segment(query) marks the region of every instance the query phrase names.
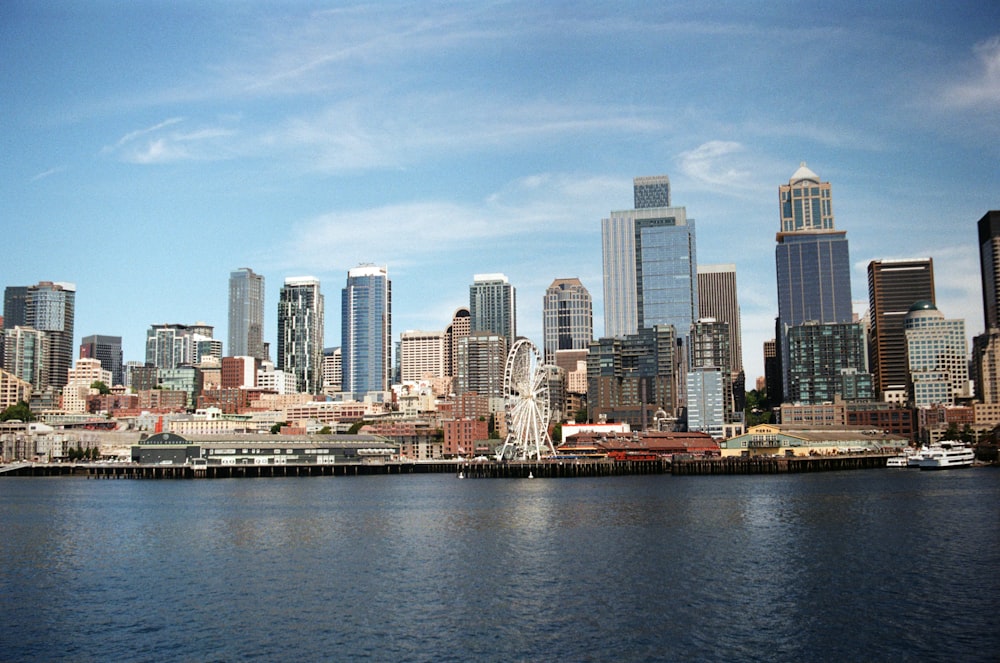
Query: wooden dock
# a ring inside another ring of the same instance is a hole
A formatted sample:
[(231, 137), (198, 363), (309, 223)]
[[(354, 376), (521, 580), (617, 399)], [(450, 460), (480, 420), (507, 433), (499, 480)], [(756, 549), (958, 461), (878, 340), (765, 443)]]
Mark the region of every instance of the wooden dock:
[(132, 463), (22, 463), (0, 467), (0, 476), (28, 476), (35, 477), (80, 476), (90, 479), (210, 479), (423, 474), (452, 473), (463, 478), (563, 478), (671, 474), (677, 476), (702, 475), (778, 474), (884, 468), (891, 454), (856, 454), (851, 455), (775, 458), (769, 457), (683, 458), (651, 460), (571, 459), (550, 459), (534, 461), (482, 462), (452, 461), (314, 464), (257, 464), (143, 465)]
[(691, 475), (779, 474), (885, 468), (887, 459), (898, 454), (858, 454), (823, 456), (783, 457), (765, 457), (761, 456), (747, 457), (701, 458), (675, 459), (671, 468), (671, 474), (680, 476)]

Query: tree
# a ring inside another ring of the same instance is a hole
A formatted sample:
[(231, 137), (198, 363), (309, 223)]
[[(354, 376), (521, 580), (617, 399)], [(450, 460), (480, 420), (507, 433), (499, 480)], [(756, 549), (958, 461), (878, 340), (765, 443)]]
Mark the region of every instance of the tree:
[(582, 407), (576, 412), (574, 421), (577, 423), (584, 423), (588, 421), (588, 411), (587, 407)]
[(348, 434), (353, 435), (357, 434), (363, 426), (369, 425), (371, 422), (363, 420), (360, 420), (351, 425), (348, 431)]
[(318, 434), (323, 435), (330, 435), (332, 432), (331, 428), (328, 424), (318, 431)]
[(553, 443), (557, 444), (562, 441), (562, 423), (556, 423), (553, 427), (551, 436)]
[(17, 420), (24, 422), (35, 421), (34, 415), (32, 414), (28, 405), (25, 401), (19, 401), (17, 404), (9, 406), (0, 413), (0, 421)]
[(269, 432), (273, 435), (279, 434), (282, 427), (287, 425), (287, 422), (279, 422), (272, 425)]
[(748, 428), (763, 423), (770, 423), (772, 415), (770, 404), (765, 393), (755, 389), (746, 393), (746, 407), (745, 411), (746, 419), (746, 424)]
[(91, 383), (90, 388), (98, 390), (101, 395), (107, 395), (111, 393), (111, 389), (107, 384), (100, 380), (97, 380)]

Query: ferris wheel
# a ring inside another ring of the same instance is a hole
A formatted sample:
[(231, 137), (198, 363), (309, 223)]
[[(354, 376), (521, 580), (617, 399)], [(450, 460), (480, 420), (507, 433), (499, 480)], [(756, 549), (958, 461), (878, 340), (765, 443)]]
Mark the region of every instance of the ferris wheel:
[(548, 381), (537, 348), (528, 339), (518, 339), (509, 352), (505, 368), (504, 391), (507, 434), (505, 441), (496, 454), (497, 460), (517, 460), (536, 459), (555, 453), (548, 431), (550, 408)]

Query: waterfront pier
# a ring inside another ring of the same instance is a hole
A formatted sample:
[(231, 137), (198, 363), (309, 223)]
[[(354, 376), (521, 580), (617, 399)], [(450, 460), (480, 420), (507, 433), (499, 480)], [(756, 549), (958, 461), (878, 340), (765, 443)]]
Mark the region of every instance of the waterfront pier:
[(451, 473), (462, 478), (564, 478), (667, 474), (678, 476), (706, 475), (779, 474), (885, 468), (887, 459), (895, 454), (867, 454), (797, 457), (683, 457), (635, 460), (616, 460), (604, 458), (550, 459), (523, 461), (484, 461), (378, 462), (278, 464), (148, 464), (126, 463), (19, 463), (0, 467), (0, 476), (46, 477), (75, 476), (91, 479), (216, 479), (335, 476), (341, 477), (358, 476)]

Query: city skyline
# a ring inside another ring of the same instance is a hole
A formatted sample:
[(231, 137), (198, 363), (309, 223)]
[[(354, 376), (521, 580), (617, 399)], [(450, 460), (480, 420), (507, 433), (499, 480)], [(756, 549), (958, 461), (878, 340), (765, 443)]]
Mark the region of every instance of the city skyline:
[[(157, 323), (205, 320), (227, 339), (227, 277), (245, 265), (266, 277), (266, 302), (276, 302), (283, 278), (308, 272), (333, 289), (351, 266), (367, 262), (387, 265), (393, 276), (395, 330), (442, 329), (466, 301), (473, 274), (503, 272), (518, 291), (518, 331), (541, 348), (543, 292), (553, 279), (577, 277), (594, 296), (595, 338), (603, 335), (600, 221), (609, 211), (629, 208), (632, 178), (665, 173), (670, 179), (670, 200), (698, 221), (698, 261), (737, 264), (747, 382), (763, 374), (763, 341), (773, 337), (777, 306), (772, 239), (780, 221), (777, 189), (803, 160), (835, 189), (836, 228), (849, 233), (853, 311), (867, 310), (866, 269), (871, 260), (934, 258), (938, 304), (951, 318), (964, 319), (969, 337), (984, 330), (975, 222), (998, 204), (1000, 139), (1000, 8), (973, 2), (930, 8), (895, 2), (846, 10), (799, 6), (789, 27), (787, 6), (707, 8), (701, 7), (507, 4), (488, 8), (437, 4), (396, 10), (341, 4), (326, 12), (294, 4), (268, 7), (56, 5), (12, 2), (0, 9), (0, 56), (4, 58), (0, 195), (8, 228), (24, 228), (4, 267), (5, 287), (51, 281), (77, 284), (74, 351), (86, 335), (121, 336), (125, 361), (142, 359), (146, 329)], [(265, 336), (275, 356), (277, 325), (272, 304), (265, 311)], [(342, 345), (336, 316), (327, 316), (326, 346)], [(100, 236), (93, 250), (86, 250), (84, 228)]]

